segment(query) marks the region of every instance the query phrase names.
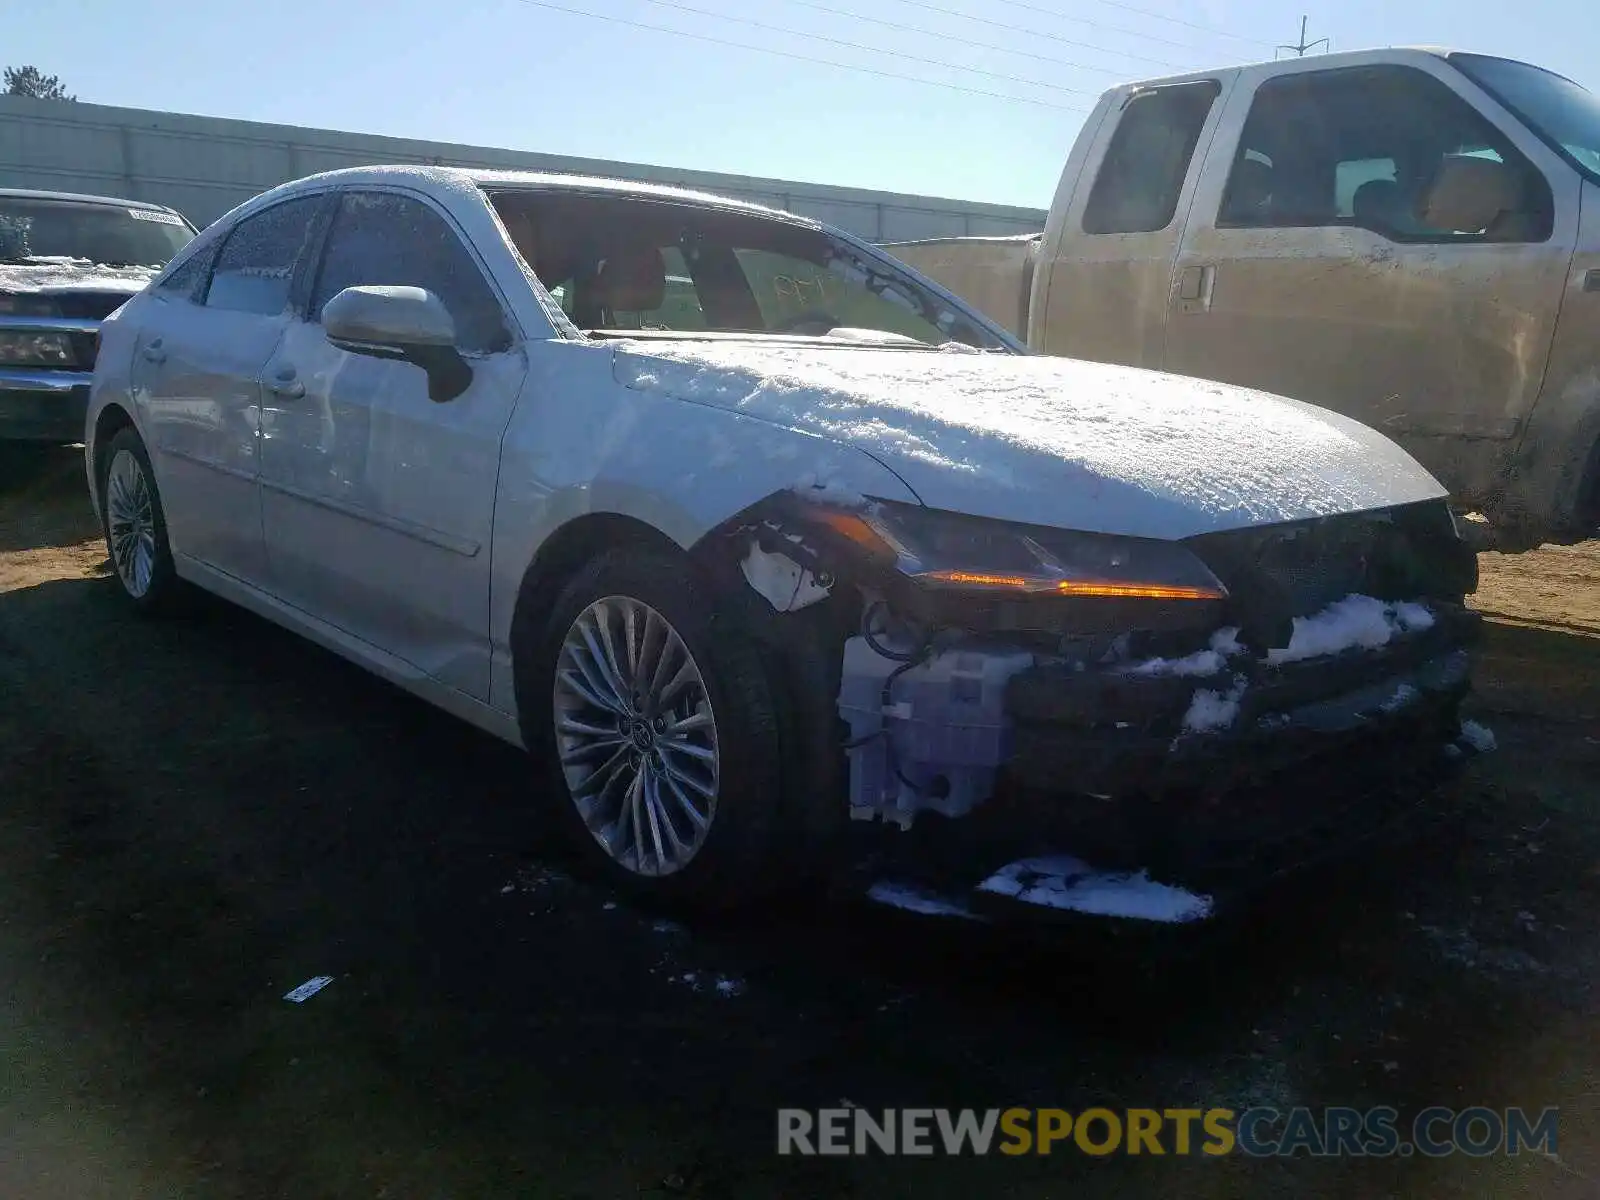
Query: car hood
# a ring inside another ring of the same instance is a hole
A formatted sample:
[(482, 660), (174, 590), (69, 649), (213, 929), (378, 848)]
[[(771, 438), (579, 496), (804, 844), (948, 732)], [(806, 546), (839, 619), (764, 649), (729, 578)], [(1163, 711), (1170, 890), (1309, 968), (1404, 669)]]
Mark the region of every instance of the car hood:
[(631, 341), (616, 348), (613, 371), (627, 387), (730, 410), (858, 447), (895, 471), (927, 506), (981, 516), (1084, 530), (1165, 539), (1382, 507), (1444, 496), (1446, 490), (1400, 447), (1372, 429), (1325, 409), (1230, 385), (1086, 361), (1027, 355), (681, 342), (666, 346)]

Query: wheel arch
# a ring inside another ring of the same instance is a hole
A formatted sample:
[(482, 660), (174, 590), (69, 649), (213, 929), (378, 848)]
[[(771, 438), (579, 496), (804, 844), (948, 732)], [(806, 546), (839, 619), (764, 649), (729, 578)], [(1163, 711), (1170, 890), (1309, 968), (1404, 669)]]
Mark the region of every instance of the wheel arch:
[(510, 630), (513, 686), (519, 714), (527, 710), (521, 693), (526, 675), (518, 661), (518, 648), (536, 642), (541, 621), (567, 580), (588, 561), (600, 554), (620, 547), (635, 546), (664, 552), (681, 557), (688, 568), (689, 554), (668, 536), (640, 518), (617, 512), (586, 512), (566, 522), (542, 542), (523, 574), (513, 608)]
[(137, 433), (137, 426), (131, 414), (120, 403), (112, 402), (106, 404), (97, 415), (91, 441), (87, 448), (90, 497), (97, 519), (103, 519), (101, 500), (101, 491), (107, 465), (107, 449), (112, 438), (124, 428), (133, 428)]

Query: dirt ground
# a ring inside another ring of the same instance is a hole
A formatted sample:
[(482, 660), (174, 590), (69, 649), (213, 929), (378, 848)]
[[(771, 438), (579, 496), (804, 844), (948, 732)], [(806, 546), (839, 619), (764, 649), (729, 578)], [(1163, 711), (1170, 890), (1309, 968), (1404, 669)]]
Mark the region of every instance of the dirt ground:
[[(1590, 1196), (1600, 1193), (1600, 1048), (1596, 1036), (1600, 925), (1600, 544), (1484, 558), (1479, 606), (1491, 617), (1471, 707), (1501, 743), (1440, 795), (1431, 837), (1275, 892), (1247, 917), (1191, 939), (1108, 944), (1073, 933), (1027, 938), (835, 900), (687, 927), (632, 910), (574, 877), (528, 813), (529, 774), (520, 755), (260, 620), (216, 603), (183, 623), (136, 622), (117, 601), (72, 451), (0, 461), (0, 1198), (34, 1200), (152, 1197), (555, 1197)], [(1352, 1160), (1200, 1158), (791, 1159), (774, 1155), (775, 1108), (844, 1102), (867, 1106), (1229, 1106), (1560, 1106), (1557, 1156)], [(321, 973), (335, 981), (303, 1005), (283, 1001), (288, 988)]]

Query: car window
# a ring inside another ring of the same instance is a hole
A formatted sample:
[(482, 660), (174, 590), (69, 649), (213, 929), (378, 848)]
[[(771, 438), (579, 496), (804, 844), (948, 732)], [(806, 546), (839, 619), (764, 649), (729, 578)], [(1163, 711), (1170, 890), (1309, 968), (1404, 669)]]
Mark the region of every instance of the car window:
[(934, 345), (952, 341), (987, 348), (1004, 344), (966, 309), (927, 288), (900, 268), (823, 229), (754, 212), (671, 201), (556, 191), (544, 192), (506, 190), (490, 196), (515, 248), (575, 325), (590, 331), (645, 329), (667, 332), (753, 332), (825, 336), (839, 329), (856, 338), (871, 330)]
[(767, 330), (805, 329), (807, 320), (820, 312), (834, 319), (837, 326), (899, 333), (928, 343), (946, 340), (938, 327), (919, 314), (907, 295), (890, 289), (872, 291), (847, 275), (805, 258), (742, 247), (736, 253)]
[[(1218, 216), (1219, 226), (1265, 228), (1347, 225), (1365, 227), (1399, 240), (1436, 241), (1472, 240), (1535, 241), (1549, 237), (1553, 201), (1542, 175), (1486, 119), (1436, 78), (1413, 68), (1383, 66), (1289, 75), (1263, 82), (1254, 98)], [(1430, 225), (1429, 191), (1451, 159), (1479, 159), (1505, 168), (1497, 182), (1508, 198), (1506, 208), (1488, 229), (1457, 229), (1441, 224), (1444, 208)]]
[(204, 284), (217, 248), (214, 242), (191, 254), (154, 285), (154, 290), (192, 301)]
[(76, 259), (108, 266), (164, 266), (195, 237), (194, 232), (177, 213), (98, 202), (87, 202), (24, 196), (0, 197), (0, 262), (26, 262), (33, 258)]
[[(614, 328), (667, 331), (674, 330), (687, 331), (706, 330), (708, 325), (695, 284), (681, 250), (676, 246), (642, 248), (634, 253), (660, 255), (659, 290), (654, 282), (643, 288), (635, 288), (632, 295), (619, 291), (612, 299), (607, 323)], [(574, 313), (579, 288), (576, 278), (569, 277), (547, 286), (552, 296), (570, 318)], [(615, 263), (601, 258), (595, 268), (602, 277), (615, 269)]]
[(1172, 222), (1203, 126), (1220, 88), (1214, 81), (1163, 87), (1135, 94), (1123, 109), (1084, 210), (1083, 230), (1090, 234), (1149, 232), (1164, 229)]
[(325, 197), (313, 194), (285, 201), (243, 219), (228, 235), (216, 262), (205, 301), (207, 307), (269, 315), (281, 314), (288, 305), (295, 266), (310, 241)]
[(416, 198), (386, 192), (348, 192), (343, 196), (329, 236), (312, 299), (311, 310), (318, 320), (325, 303), (347, 287), (367, 285), (401, 285), (425, 288), (441, 300), (455, 321), (459, 349), (486, 353), (505, 348), (509, 341), (502, 310), (487, 280), (457, 234), (437, 212)]

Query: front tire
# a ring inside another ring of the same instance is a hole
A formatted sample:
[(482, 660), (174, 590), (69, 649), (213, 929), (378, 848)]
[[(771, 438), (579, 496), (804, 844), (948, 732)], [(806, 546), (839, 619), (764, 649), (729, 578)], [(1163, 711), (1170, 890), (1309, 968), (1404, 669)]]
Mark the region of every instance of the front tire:
[(100, 482), (100, 508), (108, 554), (125, 598), (140, 612), (154, 614), (171, 612), (180, 605), (182, 584), (175, 571), (162, 504), (147, 450), (134, 428), (123, 428), (113, 436), (106, 448)]
[(720, 604), (690, 563), (664, 551), (633, 547), (605, 552), (577, 573), (557, 598), (524, 680), (523, 740), (545, 766), (551, 814), (588, 863), (617, 887), (650, 902), (724, 908), (771, 890), (786, 873), (781, 869), (783, 758), (775, 688), (756, 644), (735, 613)]

